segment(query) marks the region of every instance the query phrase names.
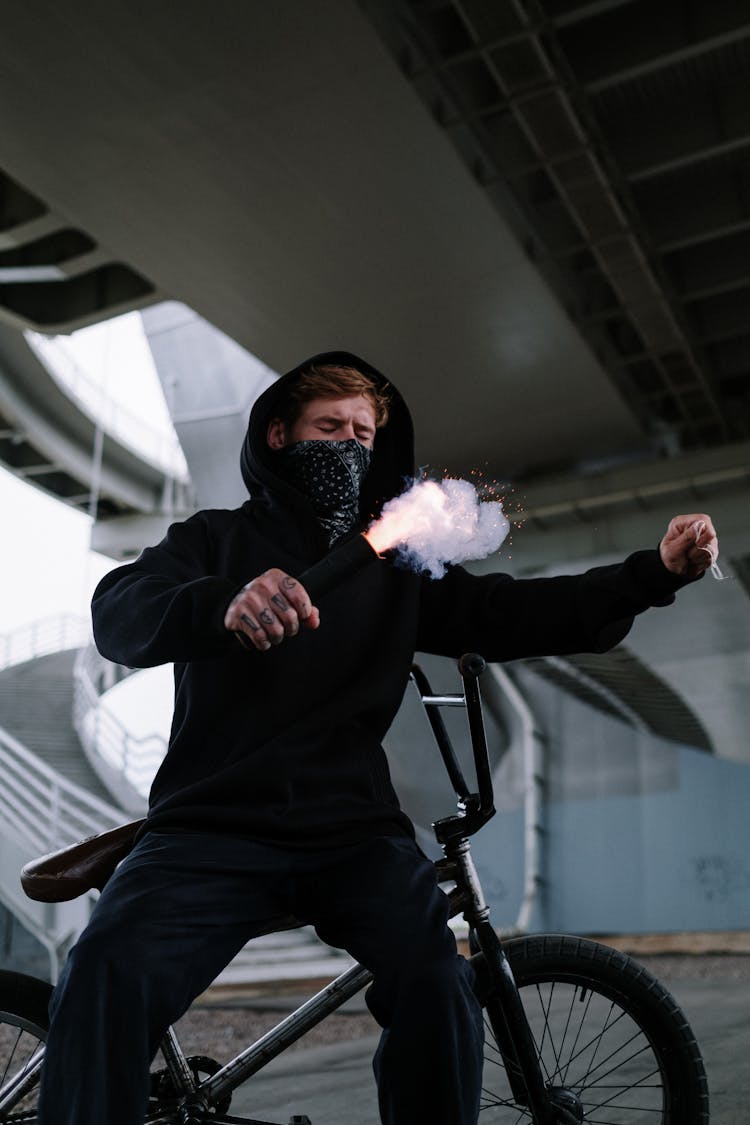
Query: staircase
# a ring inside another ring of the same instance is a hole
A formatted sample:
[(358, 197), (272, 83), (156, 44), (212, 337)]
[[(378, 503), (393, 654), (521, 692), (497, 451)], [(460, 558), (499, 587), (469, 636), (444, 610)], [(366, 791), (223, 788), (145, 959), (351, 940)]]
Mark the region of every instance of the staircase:
[(249, 942), (215, 980), (212, 987), (233, 987), (251, 983), (272, 982), (298, 980), (331, 979), (353, 966), (355, 962), (345, 951), (324, 945), (317, 936), (312, 925), (300, 928), (262, 935)]
[[(87, 760), (71, 722), (73, 699), (73, 670), (76, 654), (75, 649), (50, 654), (0, 671), (0, 726), (59, 775), (107, 804), (112, 804), (112, 798)], [(129, 819), (124, 812), (122, 821)]]
[[(87, 921), (95, 898), (88, 894), (69, 903), (49, 904), (33, 902), (24, 896), (18, 875), (26, 861), (117, 825), (128, 818), (111, 800), (86, 760), (71, 725), (73, 651), (60, 651), (7, 667), (0, 674), (0, 897), (6, 931), (5, 949), (11, 950), (17, 944), (12, 935), (18, 924), (46, 950), (49, 977), (53, 982), (70, 945)], [(37, 963), (21, 967), (39, 972)], [(19, 944), (28, 951), (28, 941)]]
[[(48, 631), (35, 629), (13, 638), (0, 638), (5, 645), (5, 658), (0, 650), (0, 912), (6, 952), (17, 944), (24, 962), (13, 966), (37, 974), (46, 972), (26, 939), (11, 940), (16, 921), (46, 949), (49, 979), (54, 980), (71, 943), (86, 924), (95, 898), (92, 894), (69, 903), (45, 904), (31, 902), (22, 893), (19, 878), (20, 868), (30, 859), (131, 819), (117, 804), (87, 759), (72, 723), (74, 692), (74, 666), (81, 650), (69, 649), (27, 658), (50, 642)], [(216, 981), (218, 985), (236, 987), (252, 982), (335, 976), (353, 963), (347, 955), (322, 944), (311, 927), (262, 936), (247, 945)]]

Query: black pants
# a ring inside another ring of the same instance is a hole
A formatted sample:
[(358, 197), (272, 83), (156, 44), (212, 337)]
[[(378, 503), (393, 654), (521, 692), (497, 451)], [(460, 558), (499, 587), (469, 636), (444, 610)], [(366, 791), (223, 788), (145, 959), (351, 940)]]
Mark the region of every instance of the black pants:
[(483, 1039), (481, 1013), (471, 988), (472, 969), (457, 954), (453, 935), (447, 927), (446, 899), (436, 884), (434, 869), (409, 839), (382, 837), (344, 848), (300, 852), (231, 837), (153, 833), (146, 835), (108, 883), (87, 927), (69, 957), (51, 1003), (52, 1020), (42, 1081), (39, 1125), (142, 1125), (148, 1093), (148, 1069), (166, 1027), (177, 1020), (251, 937), (272, 928), (274, 919), (291, 913), (304, 923), (313, 923), (324, 942), (345, 949), (375, 974), (367, 1002), (384, 1031), (374, 1060), (382, 1122), (391, 1125), (475, 1125), (478, 1116)]

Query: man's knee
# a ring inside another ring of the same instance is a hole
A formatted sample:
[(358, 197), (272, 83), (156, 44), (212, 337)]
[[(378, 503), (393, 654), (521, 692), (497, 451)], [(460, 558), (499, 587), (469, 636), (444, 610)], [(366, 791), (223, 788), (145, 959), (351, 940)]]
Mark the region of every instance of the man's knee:
[(105, 1002), (113, 1003), (121, 998), (129, 1004), (137, 1003), (138, 995), (162, 979), (164, 974), (155, 967), (156, 958), (147, 939), (137, 926), (125, 927), (100, 917), (85, 929), (71, 950), (53, 995), (52, 1006), (53, 1013), (65, 1002), (71, 1002), (77, 1008)]
[(433, 1002), (443, 998), (451, 998), (456, 995), (473, 995), (472, 985), (473, 974), (463, 957), (454, 955), (412, 965), (401, 981), (400, 991), (413, 997), (419, 996), (427, 1002)]
[(482, 1016), (473, 989), (473, 971), (464, 958), (454, 954), (437, 958), (402, 964), (394, 975), (378, 976), (367, 992), (367, 1003), (374, 1017), (384, 1027), (390, 1026), (397, 1011), (409, 1013), (409, 1019), (415, 1018), (423, 1024), (439, 1027), (442, 1020), (468, 1019), (472, 1021)]

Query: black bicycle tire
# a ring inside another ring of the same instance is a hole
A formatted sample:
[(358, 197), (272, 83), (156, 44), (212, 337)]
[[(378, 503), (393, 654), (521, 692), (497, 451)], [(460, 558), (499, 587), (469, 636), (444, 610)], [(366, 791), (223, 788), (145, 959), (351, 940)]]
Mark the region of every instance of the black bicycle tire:
[[(522, 997), (525, 990), (544, 984), (574, 985), (615, 1003), (632, 1019), (648, 1041), (658, 1064), (664, 1086), (662, 1115), (659, 1125), (706, 1125), (709, 1121), (708, 1088), (700, 1049), (684, 1014), (670, 993), (647, 969), (625, 954), (590, 940), (566, 935), (536, 935), (508, 940), (503, 947)], [(480, 1122), (521, 1120), (516, 1109), (514, 1118), (501, 1114), (480, 1115)]]
[(16, 1015), (27, 1020), (45, 1034), (49, 1027), (49, 1002), (53, 988), (49, 983), (22, 973), (5, 970), (0, 970), (0, 1012)]
[[(0, 970), (0, 1026), (13, 1027), (28, 1034), (41, 1042), (46, 1041), (49, 1024), (48, 1008), (52, 987), (49, 983), (21, 973), (4, 970)], [(12, 1114), (9, 1118), (4, 1116), (0, 1118), (0, 1122), (24, 1120), (22, 1116)], [(0, 1079), (6, 1069), (5, 1060), (0, 1057)], [(30, 1113), (33, 1107), (27, 1104), (23, 1113)], [(6, 1077), (11, 1077), (9, 1072)]]

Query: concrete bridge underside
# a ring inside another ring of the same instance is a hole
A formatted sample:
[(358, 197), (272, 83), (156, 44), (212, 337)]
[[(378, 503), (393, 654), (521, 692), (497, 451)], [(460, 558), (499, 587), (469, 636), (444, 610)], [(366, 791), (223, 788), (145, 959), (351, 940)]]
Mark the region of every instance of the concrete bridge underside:
[[(574, 72), (542, 52), (529, 5), (517, 4), (504, 34), (488, 25), (493, 9), (476, 3), (360, 4), (347, 0), (259, 5), (183, 3), (177, 30), (171, 9), (134, 0), (103, 6), (86, 0), (71, 11), (47, 0), (32, 0), (5, 14), (0, 54), (0, 118), (4, 139), (0, 306), (7, 321), (61, 331), (170, 296), (183, 301), (278, 372), (315, 350), (339, 345), (367, 355), (403, 386), (416, 413), (420, 461), (461, 471), (485, 462), (493, 476), (518, 476), (609, 458), (740, 439), (747, 434), (743, 384), (734, 370), (728, 399), (701, 359), (654, 261), (645, 273), (642, 260), (674, 214), (646, 199), (638, 215), (626, 210), (627, 183), (585, 164), (585, 153), (602, 144), (626, 180), (641, 153), (622, 154), (614, 119), (575, 118), (562, 93), (566, 82), (603, 113), (579, 55), (586, 38), (614, 53), (618, 95), (659, 103), (644, 77), (653, 72), (696, 98), (708, 96), (698, 62), (721, 52), (722, 66), (741, 56), (746, 41), (740, 12), (722, 14), (723, 26), (699, 28), (690, 51), (664, 34), (644, 56), (636, 4), (568, 5), (548, 18)], [(526, 57), (527, 84), (542, 83), (551, 96), (534, 131), (526, 104), (498, 68), (501, 53), (511, 68)], [(484, 107), (480, 80), (458, 79), (486, 56), (492, 33), (503, 42), (487, 73)], [(568, 252), (595, 255), (577, 280), (553, 277)], [(559, 148), (571, 145), (577, 127), (581, 177), (564, 180)], [(513, 168), (494, 168), (483, 127), (504, 128), (495, 140)], [(538, 198), (513, 195), (526, 166), (538, 179)], [(620, 231), (620, 274), (604, 249)], [(602, 24), (608, 14), (624, 23), (616, 43)], [(583, 293), (581, 279), (606, 268), (608, 276)], [(680, 216), (696, 238), (697, 210)], [(692, 301), (712, 282), (696, 274)], [(637, 182), (663, 182), (653, 166)], [(666, 121), (658, 125), (674, 147), (676, 132)], [(726, 310), (722, 338), (735, 329)], [(623, 307), (638, 323), (620, 325)], [(655, 227), (644, 236), (639, 224), (648, 217)], [(575, 191), (587, 183), (589, 207)], [(529, 159), (513, 130), (524, 132)]]

